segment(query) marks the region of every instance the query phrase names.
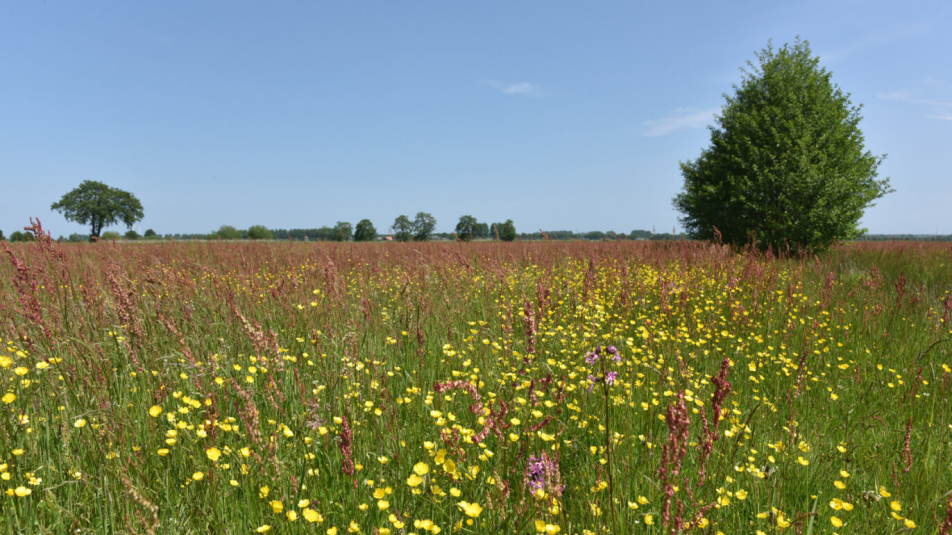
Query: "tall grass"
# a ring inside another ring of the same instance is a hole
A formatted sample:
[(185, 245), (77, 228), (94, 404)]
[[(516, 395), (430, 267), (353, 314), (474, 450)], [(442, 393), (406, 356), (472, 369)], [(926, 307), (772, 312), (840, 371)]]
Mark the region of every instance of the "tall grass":
[(952, 488), (949, 326), (952, 250), (949, 245), (867, 243), (840, 247), (821, 257), (775, 258), (705, 244), (661, 242), (464, 244), (209, 244), (62, 245), (43, 238), (33, 243), (4, 245), (0, 282), (0, 490), (0, 524), (7, 533), (417, 533), (851, 533), (940, 532)]

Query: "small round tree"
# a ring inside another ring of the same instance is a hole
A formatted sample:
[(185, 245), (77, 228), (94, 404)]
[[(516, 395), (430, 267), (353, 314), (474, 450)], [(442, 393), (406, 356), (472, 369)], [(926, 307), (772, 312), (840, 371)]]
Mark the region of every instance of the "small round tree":
[(254, 240), (268, 240), (273, 238), (273, 233), (263, 225), (254, 225), (248, 228), (247, 234), (249, 239)]
[(672, 200), (676, 209), (685, 215), (680, 220), (691, 237), (710, 240), (720, 235), (724, 242), (740, 245), (755, 244), (760, 247), (821, 250), (835, 241), (857, 238), (866, 231), (857, 227), (866, 207), (890, 191), (888, 179), (877, 180), (877, 170), (884, 157), (864, 151), (863, 136), (859, 128), (860, 110), (831, 80), (831, 73), (819, 66), (819, 58), (812, 57), (808, 42), (799, 40), (776, 51), (770, 45), (757, 55), (758, 64), (751, 63), (733, 97), (725, 95), (726, 103), (711, 130), (711, 144), (696, 160), (681, 163), (684, 190)]
[(90, 240), (99, 237), (103, 228), (121, 222), (131, 229), (132, 225), (144, 217), (143, 207), (138, 199), (131, 193), (111, 187), (99, 182), (86, 180), (76, 188), (63, 196), (60, 201), (52, 204), (51, 209), (61, 212), (68, 221), (91, 225)]
[(354, 234), (354, 241), (372, 241), (377, 237), (377, 232), (372, 222), (368, 219), (363, 219), (357, 223)]

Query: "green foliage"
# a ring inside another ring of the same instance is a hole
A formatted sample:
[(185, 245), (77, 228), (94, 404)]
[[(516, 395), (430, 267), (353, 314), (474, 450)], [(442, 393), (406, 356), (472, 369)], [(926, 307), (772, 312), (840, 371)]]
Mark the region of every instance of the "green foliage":
[(490, 238), (490, 231), (488, 223), (477, 223), (473, 231), (473, 238)]
[(224, 240), (230, 240), (241, 239), (243, 236), (242, 232), (238, 230), (234, 227), (229, 225), (221, 225), (218, 231), (214, 232), (209, 236), (212, 238), (218, 238)]
[(333, 228), (334, 232), (332, 238), (333, 241), (349, 241), (353, 234), (353, 226), (348, 222), (339, 221)]
[(156, 237), (157, 236), (156, 232), (152, 229), (150, 228), (145, 231), (144, 236), (146, 238)]
[(711, 145), (695, 160), (681, 163), (685, 189), (673, 199), (674, 207), (685, 215), (681, 221), (692, 238), (716, 239), (719, 232), (724, 242), (741, 245), (754, 243), (762, 248), (788, 246), (821, 251), (835, 241), (857, 238), (865, 231), (856, 227), (864, 211), (875, 200), (892, 191), (887, 179), (877, 180), (877, 169), (883, 158), (864, 151), (862, 134), (858, 127), (860, 111), (831, 80), (831, 73), (819, 66), (819, 59), (812, 56), (807, 41), (799, 41), (775, 51), (770, 45), (757, 55), (758, 64), (747, 62), (751, 67), (733, 96), (725, 95), (726, 103), (711, 132)]
[(392, 227), (394, 232), (394, 236), (395, 240), (405, 242), (409, 241), (413, 236), (413, 232), (414, 228), (413, 223), (406, 215), (400, 215), (395, 220)]
[(26, 242), (33, 241), (34, 238), (32, 233), (23, 231), (15, 231), (10, 235), (9, 240), (11, 242)]
[(5, 237), (2, 230), (0, 230), (0, 240), (4, 240), (5, 238)]
[(510, 219), (503, 223), (494, 223), (493, 226), (498, 239), (502, 241), (511, 242), (515, 240), (517, 236), (517, 233), (513, 221)]
[(72, 243), (77, 243), (91, 240), (89, 235), (76, 233), (71, 233), (67, 240)]
[(465, 215), (460, 217), (458, 224), (456, 225), (455, 232), (458, 238), (464, 241), (471, 241), (475, 236), (476, 232), (476, 228), (479, 224), (476, 218), (470, 215)]
[(102, 233), (100, 239), (104, 241), (110, 241), (115, 240), (120, 238), (122, 236), (118, 232), (114, 231), (109, 231)]
[(140, 236), (134, 230), (130, 229), (124, 235), (125, 239), (135, 240), (140, 238)]
[(254, 240), (265, 240), (272, 239), (273, 235), (271, 231), (262, 225), (254, 225), (248, 228), (247, 234), (249, 239)]
[(413, 222), (413, 239), (416, 241), (428, 241), (432, 235), (436, 225), (436, 220), (430, 213), (418, 212)]
[(372, 241), (376, 238), (377, 234), (375, 227), (369, 219), (363, 219), (358, 222), (354, 235), (354, 241)]
[(51, 209), (58, 211), (69, 221), (91, 225), (91, 237), (99, 237), (103, 228), (121, 222), (130, 228), (136, 222), (144, 217), (143, 207), (138, 199), (131, 193), (111, 187), (99, 182), (86, 180), (76, 188), (63, 196), (61, 200), (51, 205)]

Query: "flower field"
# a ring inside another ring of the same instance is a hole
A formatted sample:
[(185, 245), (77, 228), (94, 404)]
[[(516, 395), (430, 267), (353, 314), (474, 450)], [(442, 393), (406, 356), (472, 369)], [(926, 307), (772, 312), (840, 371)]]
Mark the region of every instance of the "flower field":
[(816, 257), (782, 259), (693, 242), (651, 242), (464, 244), (193, 243), (64, 245), (42, 238), (32, 243), (3, 245), (0, 284), (0, 527), (3, 533), (85, 533), (556, 534), (649, 533), (752, 534), (949, 533), (952, 526), (952, 342), (952, 246), (926, 243), (852, 244)]

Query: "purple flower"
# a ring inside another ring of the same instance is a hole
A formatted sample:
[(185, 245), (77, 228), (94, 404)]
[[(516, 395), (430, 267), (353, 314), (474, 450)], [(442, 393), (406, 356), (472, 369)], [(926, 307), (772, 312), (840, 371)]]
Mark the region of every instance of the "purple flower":
[(590, 366), (594, 365), (594, 363), (598, 360), (599, 356), (599, 354), (595, 352), (588, 352), (585, 357), (585, 362)]
[(606, 374), (605, 380), (608, 385), (612, 385), (615, 381), (617, 376), (617, 372), (613, 371), (611, 371)]
[(590, 387), (589, 385), (588, 392), (590, 393), (596, 383), (601, 382), (601, 380), (592, 375), (587, 376), (591, 382)]

